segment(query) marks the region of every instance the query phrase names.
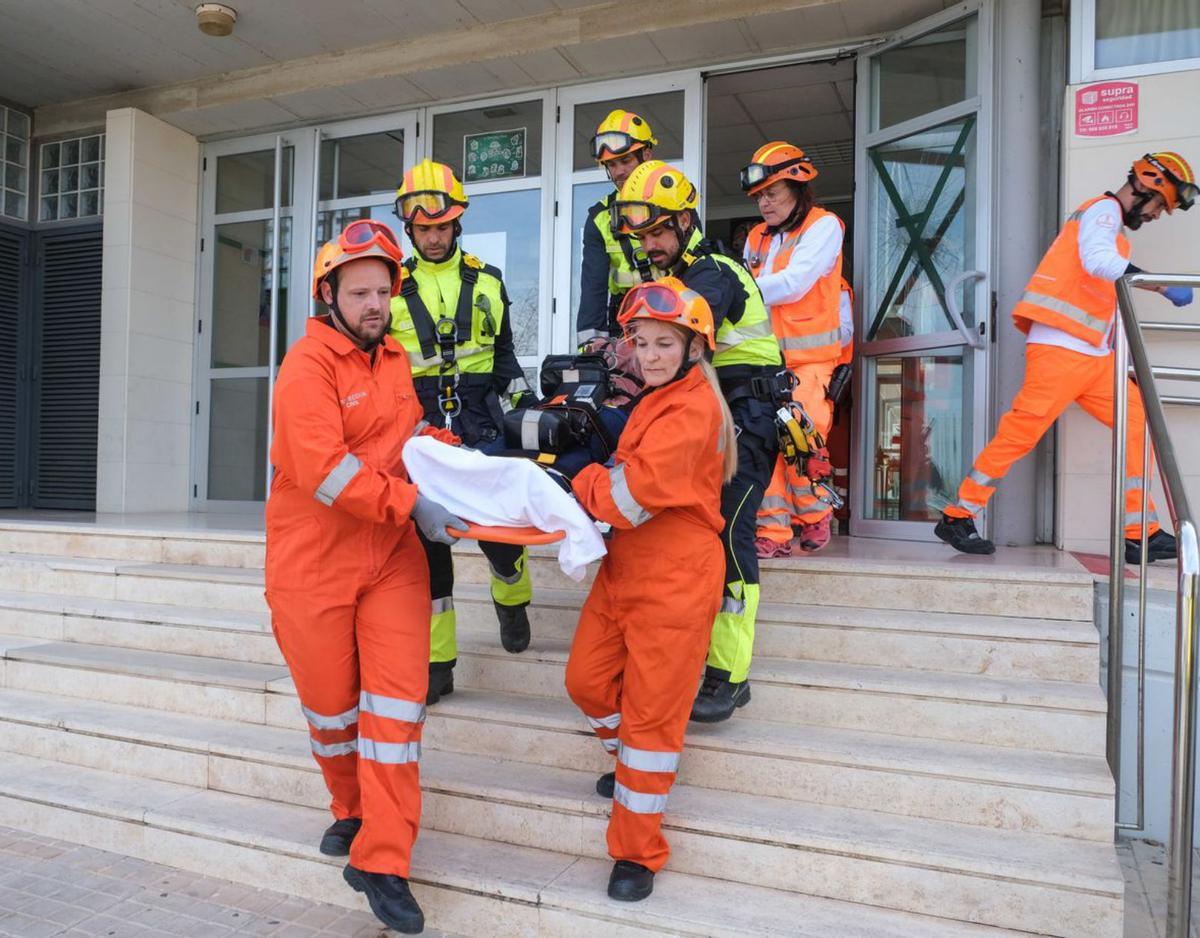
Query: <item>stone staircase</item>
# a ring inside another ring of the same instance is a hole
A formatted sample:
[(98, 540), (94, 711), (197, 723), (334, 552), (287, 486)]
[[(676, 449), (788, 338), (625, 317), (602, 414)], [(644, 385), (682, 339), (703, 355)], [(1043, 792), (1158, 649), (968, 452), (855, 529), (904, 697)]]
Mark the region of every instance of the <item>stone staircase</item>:
[[(423, 755), (424, 829), (415, 852), (413, 880), (431, 927), (470, 936), (789, 935), (859, 938), (1040, 934), (1120, 938), (1124, 887), (1112, 841), (1113, 785), (1104, 760), (1105, 702), (1100, 691), (1092, 582), (1084, 573), (957, 558), (893, 561), (814, 558), (766, 563), (753, 703), (727, 724), (692, 728), (666, 819), (673, 855), (650, 900), (633, 906), (608, 901), (604, 833), (608, 804), (593, 793), (594, 779), (611, 766), (563, 691), (563, 669), (583, 589), (561, 575), (548, 552), (534, 555), (533, 647), (518, 657), (499, 649), (482, 556), (468, 548), (458, 557), (460, 650), (455, 693), (428, 712)], [(315, 845), (330, 817), (291, 682), (275, 647), (262, 595), (262, 534), (1, 522), (0, 538), (0, 824), (358, 909), (365, 907)]]

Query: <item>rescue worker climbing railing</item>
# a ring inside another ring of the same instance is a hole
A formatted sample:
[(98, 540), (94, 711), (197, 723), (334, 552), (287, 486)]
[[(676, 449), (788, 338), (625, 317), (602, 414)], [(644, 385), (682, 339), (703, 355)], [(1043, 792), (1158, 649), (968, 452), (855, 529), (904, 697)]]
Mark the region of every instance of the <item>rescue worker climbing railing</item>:
[[(1170, 840), (1168, 851), (1167, 938), (1186, 938), (1190, 926), (1194, 808), (1197, 655), (1200, 650), (1200, 542), (1167, 423), (1163, 398), (1159, 393), (1155, 378), (1200, 380), (1200, 369), (1155, 369), (1150, 364), (1130, 292), (1132, 287), (1192, 289), (1200, 286), (1200, 275), (1129, 275), (1116, 281), (1120, 326), (1114, 333), (1114, 410), (1111, 557), (1109, 592), (1108, 687), (1109, 713), (1109, 761), (1120, 792), (1121, 684), (1125, 554), (1126, 434), (1121, 432), (1128, 406), (1130, 362), (1145, 413), (1145, 439), (1152, 444), (1159, 463), (1166, 501), (1178, 544), (1178, 566), (1176, 588), (1176, 634)], [(1140, 555), (1139, 616), (1139, 716), (1144, 684), (1146, 550)], [(1141, 527), (1146, 531), (1149, 477), (1149, 455), (1143, 455)], [(1141, 770), (1145, 753), (1139, 724), (1139, 819), (1143, 803)], [(1194, 398), (1172, 398), (1172, 402), (1194, 402)]]

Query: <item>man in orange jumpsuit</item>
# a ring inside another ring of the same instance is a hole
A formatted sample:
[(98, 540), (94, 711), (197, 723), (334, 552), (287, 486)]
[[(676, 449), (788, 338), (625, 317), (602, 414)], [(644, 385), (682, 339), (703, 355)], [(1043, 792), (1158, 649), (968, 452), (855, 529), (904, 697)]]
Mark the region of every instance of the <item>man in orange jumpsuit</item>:
[(622, 434), (612, 468), (593, 463), (576, 475), (572, 486), (583, 507), (615, 529), (608, 550), (581, 614), (566, 670), (566, 688), (608, 751), (616, 756), (616, 771), (600, 777), (596, 791), (614, 800), (606, 842), (615, 862), (607, 893), (616, 900), (637, 901), (651, 894), (655, 872), (665, 864), (670, 850), (661, 831), (662, 816), (678, 767), (686, 729), (715, 614), (721, 605), (726, 563), (719, 535), (724, 523), (719, 509), (722, 484), (734, 475), (738, 441), (713, 368), (702, 357), (705, 343), (715, 349), (713, 314), (705, 299), (673, 276), (629, 289), (617, 317), (631, 336), (646, 386)]
[(317, 254), (312, 293), (327, 304), (331, 315), (308, 319), (306, 334), (288, 351), (274, 390), (273, 478), (266, 510), (266, 591), (274, 633), (291, 672), (310, 731), (312, 750), (331, 794), (334, 822), (320, 843), (322, 853), (351, 856), (343, 876), (353, 888), (365, 894), (379, 919), (399, 932), (416, 933), (423, 929), (423, 915), (407, 885), (411, 847), (418, 833), (420, 806), (418, 764), (427, 680), (430, 602), (427, 564), (413, 521), (429, 539), (450, 542), (446, 527), (463, 525), (442, 507), (420, 495), (404, 473), (400, 450), (410, 435), (426, 431), (404, 350), (388, 336), (390, 298), (399, 292), (401, 252), (394, 234), (384, 225), (364, 219), (353, 223)]
[[(1110, 428), (1113, 422), (1114, 358), (1109, 337), (1117, 324), (1115, 280), (1139, 269), (1128, 262), (1131, 249), (1122, 229), (1135, 229), (1176, 208), (1190, 209), (1198, 192), (1191, 166), (1175, 152), (1150, 153), (1135, 162), (1120, 190), (1089, 199), (1074, 211), (1038, 266), (1012, 314), (1018, 328), (1027, 334), (1025, 378), (1009, 412), (1001, 418), (996, 435), (986, 446), (959, 487), (957, 503), (947, 506), (935, 530), (938, 537), (964, 553), (992, 554), (995, 545), (978, 534), (972, 519), (981, 511), (1012, 464), (1032, 450), (1061, 413), (1073, 402)], [(1124, 512), (1127, 562), (1140, 562), (1144, 415), (1140, 394), (1130, 381), (1126, 454), (1127, 485)], [(1150, 503), (1148, 520), (1147, 561), (1176, 557), (1176, 540), (1161, 529)], [(1192, 302), (1191, 288), (1173, 287), (1156, 289), (1179, 308)]]

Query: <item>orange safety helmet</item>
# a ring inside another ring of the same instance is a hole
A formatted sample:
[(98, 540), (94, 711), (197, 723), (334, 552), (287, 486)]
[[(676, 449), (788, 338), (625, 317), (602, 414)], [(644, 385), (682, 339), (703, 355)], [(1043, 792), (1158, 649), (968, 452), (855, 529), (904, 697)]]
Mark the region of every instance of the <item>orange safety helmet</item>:
[(750, 163), (740, 171), (740, 183), (742, 190), (752, 197), (778, 180), (788, 180), (799, 183), (805, 183), (815, 178), (819, 173), (802, 149), (786, 142), (776, 141), (764, 145), (755, 152)]
[(351, 262), (368, 258), (375, 258), (384, 261), (392, 270), (391, 297), (399, 296), (402, 274), (403, 253), (393, 231), (386, 224), (370, 219), (359, 219), (347, 226), (336, 238), (324, 244), (319, 251), (314, 264), (312, 280), (312, 297), (320, 300), (320, 283), (340, 267)]
[(1200, 190), (1197, 186), (1194, 172), (1185, 159), (1177, 153), (1169, 151), (1148, 153), (1133, 163), (1129, 177), (1131, 181), (1136, 180), (1143, 188), (1162, 194), (1167, 212), (1171, 214), (1176, 207), (1186, 211), (1193, 205)]
[(618, 312), (617, 319), (628, 336), (632, 322), (641, 319), (651, 319), (671, 323), (682, 327), (704, 338), (710, 350), (715, 350), (715, 330), (713, 314), (709, 305), (702, 295), (686, 287), (682, 281), (675, 277), (665, 277), (658, 280), (634, 286), (627, 292)]

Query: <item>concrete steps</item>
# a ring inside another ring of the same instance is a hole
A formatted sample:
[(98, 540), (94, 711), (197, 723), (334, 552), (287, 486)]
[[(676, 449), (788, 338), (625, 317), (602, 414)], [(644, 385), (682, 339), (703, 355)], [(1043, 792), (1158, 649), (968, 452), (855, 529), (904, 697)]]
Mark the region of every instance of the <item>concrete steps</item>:
[[(1029, 930), (1050, 930), (1053, 926), (1039, 910), (1048, 908), (1099, 928), (1111, 915), (1113, 894), (1119, 898), (1124, 888), (1110, 846), (1022, 832), (1003, 832), (864, 811), (800, 805), (780, 799), (742, 794), (735, 797), (681, 783), (672, 794), (667, 826), (673, 849), (672, 870), (699, 875), (719, 869), (728, 881), (826, 897)], [(149, 766), (157, 779), (318, 808), (328, 801), (319, 775), (304, 753), (305, 733), (265, 727), (239, 727), (226, 739), (205, 731), (205, 721), (137, 710), (58, 700), (56, 708), (26, 694), (0, 695), (7, 743), (28, 754), (54, 753), (58, 761), (130, 772)], [(430, 751), (423, 760), (424, 824), (429, 829), (603, 860), (608, 804), (592, 792), (595, 773), (523, 764), (487, 756)]]
[[(1012, 935), (1003, 931), (679, 873), (661, 876), (653, 903), (633, 906), (606, 900), (603, 889), (610, 865), (607, 861), (427, 830), (416, 844), (412, 881), (430, 926), (469, 935), (553, 936), (714, 935), (845, 936), (849, 938), (928, 938)], [(345, 862), (321, 856), (313, 846), (329, 818), (325, 811), (95, 770), (24, 757), (10, 757), (0, 769), (0, 823), (25, 828), (33, 826), (45, 834), (210, 875), (215, 869), (236, 880), (353, 908), (366, 908), (359, 897), (344, 886), (336, 871)]]
[[(665, 823), (674, 853), (651, 902), (629, 907), (607, 901), (604, 831), (609, 805), (594, 794), (594, 778), (612, 765), (563, 691), (563, 669), (585, 587), (561, 576), (550, 551), (533, 551), (533, 645), (519, 657), (500, 649), (483, 558), (472, 545), (456, 549), (460, 652), (455, 692), (428, 711), (422, 767), (425, 809), (413, 880), (433, 927), (465, 935), (964, 935), (1041, 934), (1118, 937), (1122, 930), (1123, 881), (1112, 845), (1113, 784), (1103, 757), (1104, 723), (1091, 578), (1053, 559), (951, 558), (918, 547), (766, 562), (751, 704), (725, 725), (692, 727)], [(358, 908), (360, 901), (312, 846), (328, 821), (327, 796), (310, 754), (294, 688), (275, 646), (262, 591), (262, 535), (252, 531), (80, 528), (0, 521), (0, 753), (0, 823)]]

